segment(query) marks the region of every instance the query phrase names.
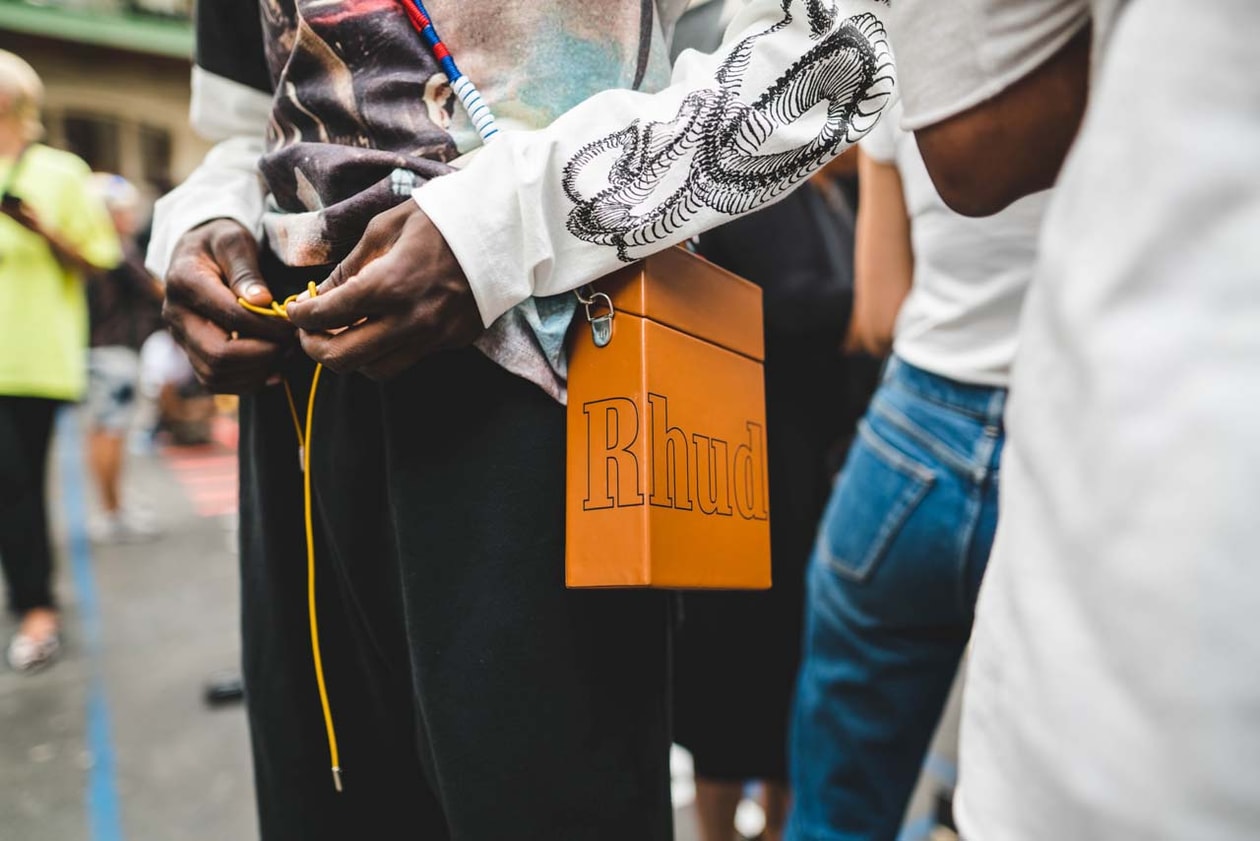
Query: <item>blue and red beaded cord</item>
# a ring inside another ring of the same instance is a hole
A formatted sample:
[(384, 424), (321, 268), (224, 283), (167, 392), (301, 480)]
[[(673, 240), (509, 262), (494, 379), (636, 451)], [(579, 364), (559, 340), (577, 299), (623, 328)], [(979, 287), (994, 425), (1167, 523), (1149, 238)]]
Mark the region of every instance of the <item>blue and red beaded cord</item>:
[(451, 53), (439, 36), (421, 0), (400, 0), (412, 25), (424, 39), (449, 80), (452, 88), (484, 143), (488, 143), (498, 132), (494, 116), (474, 84), (459, 69)]

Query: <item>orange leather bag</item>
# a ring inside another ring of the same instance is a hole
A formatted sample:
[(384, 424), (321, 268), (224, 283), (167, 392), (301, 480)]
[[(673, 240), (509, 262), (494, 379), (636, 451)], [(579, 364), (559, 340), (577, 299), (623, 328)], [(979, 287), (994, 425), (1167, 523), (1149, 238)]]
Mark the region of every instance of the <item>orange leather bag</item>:
[(619, 587), (766, 589), (771, 583), (761, 289), (680, 248), (674, 248), (632, 265), (582, 290), (587, 318), (579, 317), (570, 344), (569, 376), (566, 579), (572, 588)]

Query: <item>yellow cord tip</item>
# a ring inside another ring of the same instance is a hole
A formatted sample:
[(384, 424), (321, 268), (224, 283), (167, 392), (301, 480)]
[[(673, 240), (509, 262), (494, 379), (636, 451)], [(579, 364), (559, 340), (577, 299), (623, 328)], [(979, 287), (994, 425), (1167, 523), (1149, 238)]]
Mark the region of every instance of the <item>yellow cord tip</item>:
[(343, 793), (343, 787), (341, 775), (341, 769), (338, 767), (332, 767), (332, 772), (336, 793)]

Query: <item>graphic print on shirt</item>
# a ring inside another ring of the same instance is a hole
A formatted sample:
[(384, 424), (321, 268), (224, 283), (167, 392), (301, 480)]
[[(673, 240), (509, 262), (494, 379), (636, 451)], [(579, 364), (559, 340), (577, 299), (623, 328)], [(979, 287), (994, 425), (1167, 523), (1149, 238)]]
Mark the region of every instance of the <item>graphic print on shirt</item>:
[(265, 223), (269, 241), (285, 261), (299, 266), (331, 262), (352, 247), (368, 218), (402, 201), (417, 184), (450, 171), (445, 163), (458, 155), (446, 127), (454, 104), (445, 78), (411, 29), (397, 0), (309, 3), (298, 0), (263, 0), (261, 6), (268, 66), (276, 86), (268, 132), (268, 151), (260, 164), (278, 214), (268, 214)]
[[(259, 164), (271, 198), (264, 225), (271, 248), (289, 265), (319, 265), (340, 259), (355, 245), (368, 219), (407, 198), (415, 187), (450, 171), (449, 163), (461, 154), (463, 117), (445, 74), (411, 26), (399, 0), (213, 0), (240, 11), (241, 25), (260, 22), (273, 103), (267, 132), (268, 150)], [(515, 126), (545, 125), (592, 94), (612, 87), (658, 88), (666, 82), (668, 69), (651, 62), (653, 39), (677, 17), (680, 0), (601, 0), (597, 2), (550, 4), (521, 0), (435, 0), (427, 3), (449, 44), (458, 52), (461, 66), (485, 93), (503, 103), (504, 115)], [(558, 68), (556, 54), (568, 57)]]
[[(568, 231), (581, 240), (614, 246), (623, 261), (638, 259), (669, 238), (705, 207), (735, 216), (769, 203), (818, 170), (842, 145), (856, 142), (876, 123), (893, 90), (892, 59), (883, 25), (869, 13), (838, 22), (834, 3), (812, 0), (804, 2), (816, 45), (755, 98), (744, 93), (745, 77), (753, 49), (792, 23), (794, 0), (783, 0), (784, 18), (768, 29), (745, 39), (718, 68), (715, 87), (688, 95), (673, 121), (642, 124), (636, 120), (624, 129), (586, 146), (565, 166), (564, 189), (576, 206), (567, 220)], [(786, 151), (762, 152), (773, 144), (777, 131), (805, 117), (826, 102), (826, 116), (821, 128), (809, 142)], [(670, 191), (668, 180), (681, 160), (691, 160), (683, 184)]]

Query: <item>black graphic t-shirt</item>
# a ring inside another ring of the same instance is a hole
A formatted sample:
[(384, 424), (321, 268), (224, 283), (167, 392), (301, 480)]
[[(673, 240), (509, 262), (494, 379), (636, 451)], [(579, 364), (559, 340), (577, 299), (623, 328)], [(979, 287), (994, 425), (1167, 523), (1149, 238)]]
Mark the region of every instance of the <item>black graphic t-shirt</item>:
[[(411, 195), (413, 188), (450, 170), (449, 163), (478, 142), (452, 93), (449, 81), (409, 22), (400, 0), (215, 0), (198, 8), (198, 67), (273, 96), (261, 169), (273, 206), (265, 227), (273, 250), (289, 265), (321, 265), (343, 256), (356, 243), (368, 219)], [(427, 5), (445, 40), (458, 50), (457, 61), (493, 103), (505, 127), (535, 128), (547, 124), (574, 105), (608, 87), (661, 88), (669, 76), (663, 37), (683, 3), (648, 0), (574, 3), (429, 1)], [(565, 72), (556, 73), (557, 58), (564, 58)]]

